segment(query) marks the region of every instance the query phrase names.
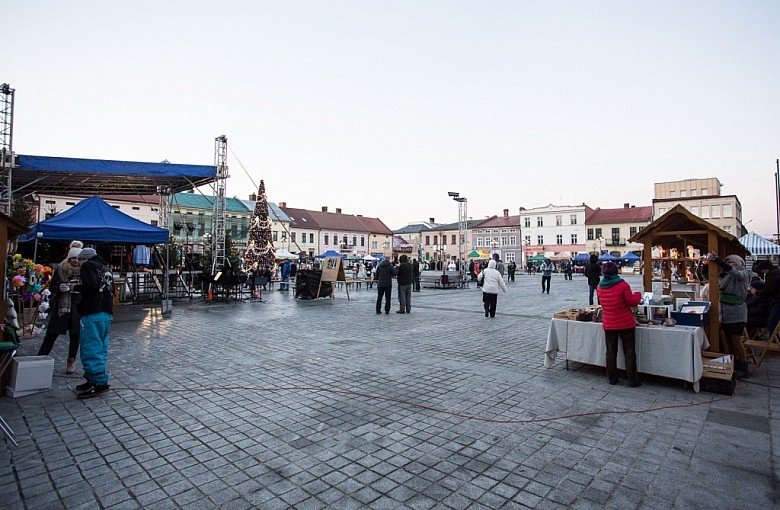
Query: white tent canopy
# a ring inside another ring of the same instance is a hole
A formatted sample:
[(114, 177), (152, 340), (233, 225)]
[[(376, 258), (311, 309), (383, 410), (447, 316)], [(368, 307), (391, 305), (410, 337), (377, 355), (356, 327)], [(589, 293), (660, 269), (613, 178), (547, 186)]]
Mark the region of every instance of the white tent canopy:
[(275, 258), (278, 260), (290, 260), (299, 259), (298, 255), (293, 254), (286, 249), (282, 248), (275, 251)]
[(369, 254), (367, 254), (361, 258), (363, 259), (361, 260), (368, 261), (374, 261), (378, 260), (377, 258)]
[(753, 257), (764, 256), (780, 255), (780, 245), (775, 244), (763, 237), (753, 232), (751, 232), (739, 239), (740, 243), (746, 248), (748, 249)]

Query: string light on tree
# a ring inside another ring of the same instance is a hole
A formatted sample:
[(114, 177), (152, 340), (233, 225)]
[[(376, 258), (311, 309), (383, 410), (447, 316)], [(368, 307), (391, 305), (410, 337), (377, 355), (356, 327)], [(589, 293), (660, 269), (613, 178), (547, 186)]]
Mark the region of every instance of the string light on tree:
[(245, 256), (246, 263), (250, 265), (257, 263), (257, 266), (261, 268), (266, 266), (273, 267), (275, 259), (275, 251), (272, 240), (271, 233), (271, 220), (268, 213), (268, 204), (264, 182), (262, 179), (259, 186), (258, 194), (250, 226), (248, 244)]

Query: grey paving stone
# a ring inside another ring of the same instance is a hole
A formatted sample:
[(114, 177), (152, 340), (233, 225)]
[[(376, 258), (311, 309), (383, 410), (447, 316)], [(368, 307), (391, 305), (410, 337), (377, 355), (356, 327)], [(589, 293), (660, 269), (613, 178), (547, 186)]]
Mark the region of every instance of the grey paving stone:
[[(109, 361), (113, 391), (98, 399), (77, 402), (71, 390), (82, 379), (55, 375), (50, 392), (18, 399), (0, 398), (0, 413), (16, 430), (20, 448), (0, 441), (0, 483), (0, 499), (11, 508), (43, 502), (73, 508), (297, 508), (696, 508), (696, 501), (716, 509), (720, 500), (710, 485), (738, 494), (750, 493), (754, 499), (734, 498), (739, 507), (771, 508), (780, 462), (769, 444), (780, 439), (780, 419), (773, 418), (780, 398), (769, 377), (780, 372), (780, 359), (768, 358), (759, 374), (765, 385), (741, 384), (731, 400), (683, 389), (679, 382), (648, 376), (640, 390), (606, 384), (603, 369), (572, 363), (568, 372), (560, 359), (549, 371), (541, 366), (551, 313), (585, 303), (587, 290), (584, 280), (555, 280), (553, 293), (538, 299), (538, 278), (522, 275), (500, 299), (498, 318), (485, 324), (477, 289), (415, 292), (412, 316), (376, 316), (373, 312), (374, 291), (355, 291), (331, 301), (297, 302), (288, 293), (266, 292), (267, 303), (177, 303), (170, 319), (142, 306), (117, 306)], [(601, 414), (555, 419), (559, 416), (613, 410), (635, 410), (704, 404), (632, 414)], [(21, 355), (35, 355), (41, 338), (24, 342)], [(67, 352), (66, 342), (58, 342), (52, 354), (59, 361)], [(497, 423), (486, 420), (526, 420), (534, 418), (553, 421)], [(213, 338), (230, 340), (215, 355)], [(639, 290), (640, 277), (627, 276), (629, 283)], [(458, 325), (456, 332), (439, 326), (443, 323)]]

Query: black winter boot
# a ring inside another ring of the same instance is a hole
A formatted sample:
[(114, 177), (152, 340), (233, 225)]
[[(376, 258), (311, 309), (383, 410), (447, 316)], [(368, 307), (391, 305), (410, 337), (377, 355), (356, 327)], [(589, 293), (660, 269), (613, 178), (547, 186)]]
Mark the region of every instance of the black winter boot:
[(740, 361), (736, 360), (735, 363), (735, 375), (737, 379), (745, 379), (750, 377), (749, 370), (749, 365), (747, 361)]

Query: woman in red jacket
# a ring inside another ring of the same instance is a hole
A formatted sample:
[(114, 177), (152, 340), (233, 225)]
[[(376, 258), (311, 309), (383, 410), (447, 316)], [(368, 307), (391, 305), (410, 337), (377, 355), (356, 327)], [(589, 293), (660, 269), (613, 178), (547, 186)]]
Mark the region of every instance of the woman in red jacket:
[(631, 308), (638, 305), (642, 298), (639, 292), (632, 292), (630, 286), (623, 279), (618, 276), (618, 268), (616, 264), (608, 261), (603, 265), (602, 270), (603, 277), (597, 288), (598, 300), (602, 308), (603, 319), (602, 326), (605, 332), (606, 348), (606, 365), (609, 384), (614, 385), (618, 383), (617, 361), (618, 345), (618, 338), (622, 339), (628, 383), (632, 387), (642, 386), (638, 379), (635, 346), (635, 331), (636, 321)]

